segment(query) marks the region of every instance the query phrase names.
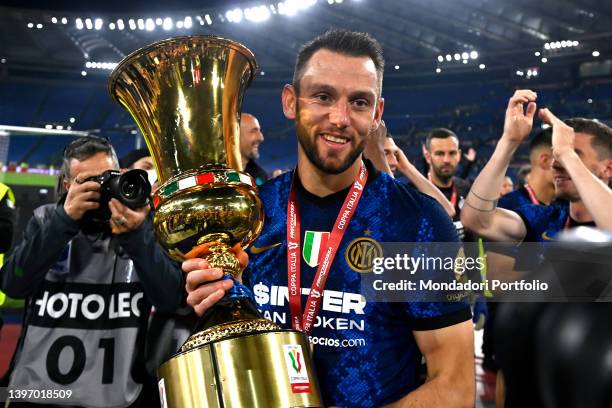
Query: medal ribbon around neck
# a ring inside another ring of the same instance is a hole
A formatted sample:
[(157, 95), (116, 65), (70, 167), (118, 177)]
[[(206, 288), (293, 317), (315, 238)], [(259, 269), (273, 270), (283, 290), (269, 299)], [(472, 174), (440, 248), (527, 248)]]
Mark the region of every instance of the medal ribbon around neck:
[(358, 175), (346, 197), (333, 227), (326, 245), (319, 253), (319, 263), (307, 301), (306, 306), (302, 316), (300, 277), (301, 262), (300, 257), (301, 238), (300, 225), (300, 213), (295, 191), (295, 180), (297, 169), (294, 171), (287, 208), (287, 260), (289, 299), (292, 324), (293, 329), (305, 332), (308, 336), (312, 331), (321, 305), (326, 281), (332, 264), (343, 236), (357, 207), (367, 180), (368, 172), (362, 161)]

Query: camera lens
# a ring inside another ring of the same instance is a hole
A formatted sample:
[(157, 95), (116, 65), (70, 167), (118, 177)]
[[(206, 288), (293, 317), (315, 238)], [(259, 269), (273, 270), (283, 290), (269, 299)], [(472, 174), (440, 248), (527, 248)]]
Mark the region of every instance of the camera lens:
[(151, 189), (150, 183), (148, 181), (146, 171), (136, 169), (135, 170), (131, 170), (117, 177), (113, 183), (111, 195), (127, 206), (133, 209), (139, 208), (146, 205)]
[(125, 197), (129, 199), (133, 198), (137, 195), (138, 191), (138, 186), (131, 182), (131, 180), (127, 180), (119, 187), (121, 188), (121, 192)]

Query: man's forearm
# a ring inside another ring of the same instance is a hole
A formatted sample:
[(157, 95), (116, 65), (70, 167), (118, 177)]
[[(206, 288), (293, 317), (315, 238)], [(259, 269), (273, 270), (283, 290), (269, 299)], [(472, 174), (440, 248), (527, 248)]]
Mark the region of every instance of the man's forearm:
[(139, 229), (128, 233), (119, 235), (118, 239), (120, 244), (134, 262), (135, 268), (148, 300), (159, 310), (165, 312), (172, 312), (181, 306), (184, 295), (184, 282), (179, 265), (164, 254), (156, 242), (149, 225), (141, 225)]
[[(474, 404), (474, 393), (473, 391), (474, 385), (468, 383), (466, 387), (462, 387), (457, 383), (450, 381), (445, 381), (440, 378), (434, 378), (421, 386), (398, 401), (385, 407), (388, 408), (429, 408), (434, 407), (457, 408), (472, 408)], [(463, 392), (460, 390), (472, 390)]]
[(411, 181), (411, 182), (419, 191), (433, 198), (440, 203), (448, 215), (452, 218), (455, 216), (455, 210), (450, 202), (439, 189), (420, 173), (413, 164), (409, 162), (398, 169)]
[(518, 146), (511, 145), (502, 138), (498, 143), (492, 156), (473, 183), (469, 194), (466, 200), (466, 204), (462, 209), (462, 221), (467, 228), (473, 230), (477, 231), (481, 228), (486, 228), (491, 225), (494, 216), (500, 189), (505, 177), (506, 172), (511, 161), (512, 157)]
[(609, 216), (612, 214), (612, 190), (593, 174), (584, 164), (576, 154), (572, 151), (558, 158), (570, 176), (579, 193), (581, 199), (589, 211), (597, 227), (608, 230), (612, 230), (612, 217)]

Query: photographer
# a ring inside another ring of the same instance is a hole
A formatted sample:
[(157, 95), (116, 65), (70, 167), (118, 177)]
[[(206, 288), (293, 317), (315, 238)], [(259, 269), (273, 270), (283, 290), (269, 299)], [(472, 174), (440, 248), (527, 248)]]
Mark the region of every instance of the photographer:
[(10, 375), (10, 386), (70, 391), (70, 398), (54, 401), (34, 399), (29, 402), (90, 406), (138, 406), (141, 395), (144, 366), (142, 358), (147, 320), (152, 303), (159, 310), (173, 311), (181, 304), (183, 283), (180, 269), (161, 249), (154, 240), (146, 202), (139, 208), (131, 209), (114, 198), (106, 201), (117, 193), (108, 192), (108, 170), (118, 170), (117, 156), (109, 142), (98, 137), (84, 137), (71, 142), (64, 151), (62, 172), (63, 184), (67, 192), (57, 205), (47, 205), (37, 208), (27, 226), (22, 239), (8, 258), (0, 273), (2, 288), (10, 297), (27, 299), (24, 327)]

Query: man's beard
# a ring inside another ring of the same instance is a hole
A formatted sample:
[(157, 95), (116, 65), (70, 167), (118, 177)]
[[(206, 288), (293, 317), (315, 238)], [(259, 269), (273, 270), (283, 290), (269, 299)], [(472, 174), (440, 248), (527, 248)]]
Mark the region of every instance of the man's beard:
[(454, 175), (456, 169), (453, 169), (451, 173), (449, 174), (441, 172), (441, 168), (437, 168), (433, 166), (432, 167), (432, 168), (436, 176), (441, 182), (446, 184), (447, 183), (451, 181)]
[(367, 138), (364, 138), (347, 156), (339, 165), (326, 164), (324, 160), (318, 152), (316, 142), (317, 135), (314, 135), (314, 141), (310, 138), (306, 129), (301, 124), (298, 110), (296, 121), (296, 130), (298, 138), (298, 141), (310, 162), (314, 164), (319, 169), (328, 174), (340, 174), (347, 170), (354, 163), (364, 150)]

